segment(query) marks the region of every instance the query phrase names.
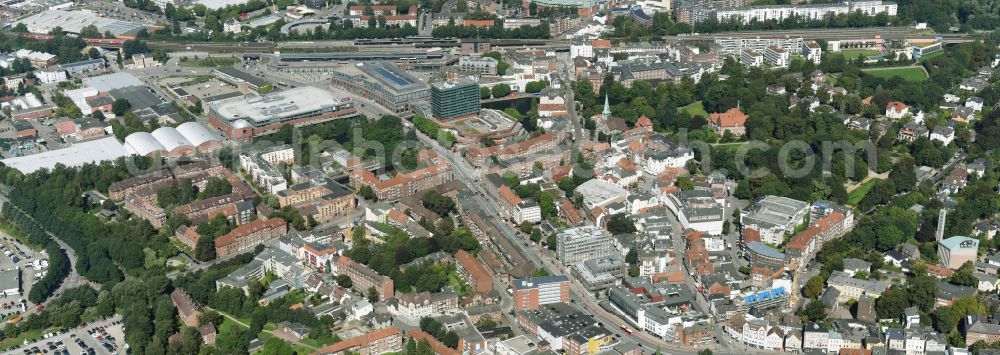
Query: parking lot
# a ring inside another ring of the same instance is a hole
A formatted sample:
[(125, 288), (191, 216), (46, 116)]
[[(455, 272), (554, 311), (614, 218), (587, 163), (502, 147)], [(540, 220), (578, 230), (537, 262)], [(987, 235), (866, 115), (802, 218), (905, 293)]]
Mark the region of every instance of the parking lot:
[(70, 355), (84, 354), (93, 355), (101, 354), (105, 355), (125, 353), (125, 345), (120, 315), (106, 320), (90, 324), (59, 333), (21, 347), (11, 352), (13, 354), (37, 354)]
[(35, 306), (24, 300), (35, 280), (43, 276), (47, 268), (39, 267), (37, 271), (34, 266), (35, 261), (48, 260), (44, 252), (36, 252), (16, 242), (14, 238), (0, 232), (0, 270), (9, 270), (17, 266), (21, 271), (21, 294), (0, 297), (0, 319), (5, 319), (22, 314), (26, 310), (30, 310)]

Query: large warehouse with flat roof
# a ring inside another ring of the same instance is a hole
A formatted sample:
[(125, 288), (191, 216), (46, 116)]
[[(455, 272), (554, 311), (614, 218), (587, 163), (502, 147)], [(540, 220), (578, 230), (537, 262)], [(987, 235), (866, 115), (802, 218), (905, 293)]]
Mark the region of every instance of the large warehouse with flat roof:
[(209, 124), (232, 141), (248, 142), (254, 137), (273, 133), (286, 124), (299, 127), (357, 115), (356, 111), (350, 98), (337, 96), (330, 92), (316, 87), (305, 86), (267, 94), (259, 97), (245, 97), (241, 99), (226, 100), (210, 105), (208, 109)]
[(17, 24), (25, 24), (29, 32), (46, 34), (57, 27), (61, 28), (64, 32), (78, 34), (85, 27), (92, 25), (96, 27), (99, 33), (109, 32), (116, 36), (133, 36), (146, 26), (136, 23), (114, 19), (107, 17), (101, 17), (89, 10), (75, 10), (71, 11), (50, 9), (17, 21)]

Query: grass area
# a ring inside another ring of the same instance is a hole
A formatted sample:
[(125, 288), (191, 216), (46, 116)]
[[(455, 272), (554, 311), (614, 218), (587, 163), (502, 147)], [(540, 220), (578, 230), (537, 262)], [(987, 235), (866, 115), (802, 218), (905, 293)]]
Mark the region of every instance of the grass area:
[(31, 341), (37, 338), (41, 338), (44, 333), (51, 331), (56, 328), (51, 329), (43, 330), (34, 330), (25, 332), (16, 337), (12, 338), (3, 339), (0, 343), (0, 349), (4, 349), (19, 345), (22, 345), (25, 340)]
[(850, 50), (843, 50), (839, 52), (845, 57), (843, 58), (852, 59), (856, 58), (860, 55), (867, 57), (879, 54), (876, 50), (864, 49), (852, 49)]
[(704, 104), (700, 101), (695, 102), (689, 105), (678, 108), (678, 112), (686, 112), (693, 117), (699, 116), (703, 117), (707, 117), (708, 115), (707, 111), (704, 108)]
[(219, 326), (218, 333), (226, 333), (231, 330), (239, 330), (241, 331), (243, 327), (241, 326), (233, 320), (229, 318), (224, 318), (223, 323)]
[(12, 237), (16, 240), (21, 244), (35, 251), (41, 251), (45, 248), (43, 246), (33, 245), (27, 242), (26, 236), (13, 225), (5, 221), (0, 220), (0, 232), (8, 235)]
[(874, 68), (862, 69), (865, 74), (880, 78), (888, 79), (893, 77), (898, 76), (907, 81), (917, 82), (926, 80), (928, 76), (923, 67), (915, 66), (906, 66), (904, 67)]
[(848, 194), (847, 204), (857, 206), (864, 197), (875, 185), (880, 180), (876, 179), (872, 179), (867, 182), (853, 191)]
[(468, 284), (457, 274), (457, 273), (453, 272), (449, 274), (448, 282), (448, 286), (455, 290), (455, 291), (459, 296), (464, 297), (469, 295), (473, 293), (472, 287)]
[(179, 65), (185, 67), (220, 67), (231, 66), (237, 63), (238, 60), (235, 58), (210, 58), (201, 58), (195, 59), (183, 58), (179, 61)]

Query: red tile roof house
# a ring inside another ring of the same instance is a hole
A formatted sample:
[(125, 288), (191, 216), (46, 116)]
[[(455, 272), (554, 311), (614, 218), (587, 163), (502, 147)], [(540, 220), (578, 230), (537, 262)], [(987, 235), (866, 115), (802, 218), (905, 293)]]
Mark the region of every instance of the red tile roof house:
[(727, 131), (728, 131), (737, 136), (743, 136), (746, 132), (745, 124), (748, 117), (738, 108), (732, 108), (723, 113), (712, 113), (709, 117), (709, 122), (719, 135), (723, 135)]
[(909, 107), (905, 104), (899, 101), (890, 101), (887, 105), (885, 113), (885, 116), (892, 119), (900, 119), (909, 113)]
[(66, 120), (68, 121), (59, 122), (56, 126), (58, 132), (61, 138), (65, 139), (68, 137), (76, 137), (77, 133), (77, 127), (75, 122), (71, 120)]
[(188, 327), (194, 327), (198, 325), (198, 319), (202, 313), (200, 308), (194, 300), (185, 292), (177, 287), (170, 295), (171, 300), (178, 310), (180, 320)]
[(252, 249), (258, 245), (270, 240), (277, 238), (287, 233), (287, 223), (278, 217), (265, 220), (256, 220), (246, 224), (238, 226), (225, 235), (215, 240), (216, 254), (219, 258), (240, 252), (246, 250)]

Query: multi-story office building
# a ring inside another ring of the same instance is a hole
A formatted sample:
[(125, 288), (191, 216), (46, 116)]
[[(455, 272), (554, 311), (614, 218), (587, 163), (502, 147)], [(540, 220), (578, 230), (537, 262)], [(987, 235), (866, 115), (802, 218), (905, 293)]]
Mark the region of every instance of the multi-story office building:
[(410, 105), (419, 102), (426, 101), (431, 95), (429, 86), (390, 62), (377, 61), (366, 63), (340, 66), (332, 72), (332, 84), (354, 94), (362, 96), (397, 114), (405, 114), (411, 111)]
[(555, 276), (549, 276), (535, 277), (527, 279), (516, 279), (513, 283), (513, 294), (515, 310), (536, 309), (541, 305), (557, 303), (564, 303), (569, 301), (569, 278), (563, 275), (557, 275)]
[(565, 265), (571, 265), (578, 262), (598, 257), (611, 255), (615, 253), (612, 238), (602, 229), (592, 226), (583, 226), (564, 230), (557, 235), (556, 256)]
[(480, 110), (480, 91), (478, 83), (474, 80), (465, 78), (450, 81), (437, 83), (431, 86), (431, 105), (433, 114), (435, 118), (443, 120), (449, 120), (478, 114)]

